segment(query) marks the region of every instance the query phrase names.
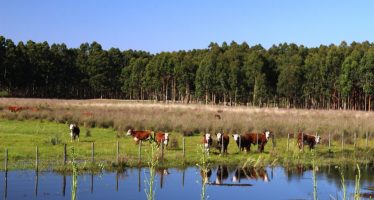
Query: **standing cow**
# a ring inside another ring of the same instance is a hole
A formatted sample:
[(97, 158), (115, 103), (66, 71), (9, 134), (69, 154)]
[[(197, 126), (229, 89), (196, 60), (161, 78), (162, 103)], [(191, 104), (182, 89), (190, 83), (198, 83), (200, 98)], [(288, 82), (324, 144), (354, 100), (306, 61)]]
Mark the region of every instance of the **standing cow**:
[(298, 136), (297, 140), (298, 146), (300, 150), (303, 148), (303, 145), (308, 145), (310, 149), (310, 150), (314, 148), (316, 144), (320, 143), (320, 136), (317, 135), (317, 136), (307, 134), (300, 131), (298, 134)]
[(140, 131), (132, 129), (129, 129), (126, 135), (129, 136), (131, 135), (136, 143), (137, 144), (138, 144), (140, 140), (141, 141), (150, 140), (151, 138), (151, 131)]
[(72, 141), (76, 139), (77, 136), (78, 140), (79, 142), (79, 138), (80, 130), (78, 126), (79, 125), (74, 124), (70, 124), (69, 129), (70, 127), (70, 131), (71, 141)]
[(155, 133), (155, 140), (158, 147), (159, 147), (162, 142), (166, 147), (168, 145), (169, 137), (169, 135), (171, 134), (167, 133), (161, 131), (159, 131)]
[(229, 140), (230, 138), (227, 134), (221, 133), (216, 133), (218, 146), (219, 146), (221, 149), (223, 144), (223, 153), (227, 153), (227, 148), (229, 144)]
[(261, 153), (262, 152), (264, 151), (264, 147), (270, 137), (271, 133), (270, 131), (266, 131), (263, 133), (245, 133), (240, 135), (236, 133), (232, 135), (238, 146), (239, 148), (240, 146), (240, 151), (246, 150), (246, 152), (249, 152), (250, 150), (251, 144), (255, 145), (258, 144), (258, 149)]
[(204, 146), (205, 151), (208, 153), (209, 153), (210, 147), (211, 146), (213, 141), (212, 142), (211, 134), (209, 133), (207, 133), (203, 135), (203, 139), (202, 142)]

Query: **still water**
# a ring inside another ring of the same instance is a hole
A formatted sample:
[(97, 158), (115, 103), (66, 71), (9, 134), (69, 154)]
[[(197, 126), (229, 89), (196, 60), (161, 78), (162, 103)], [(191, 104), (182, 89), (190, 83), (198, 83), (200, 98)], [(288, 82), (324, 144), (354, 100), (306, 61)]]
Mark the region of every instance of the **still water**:
[[(301, 166), (291, 168), (275, 167), (270, 167), (259, 169), (219, 166), (212, 168), (206, 189), (207, 199), (222, 199), (313, 199), (313, 177), (311, 169)], [(98, 174), (83, 174), (78, 176), (78, 187), (77, 200), (112, 199), (146, 199), (145, 189), (147, 186), (146, 181), (149, 176), (148, 168), (129, 168), (119, 172), (105, 172)], [(0, 194), (2, 199), (16, 200), (27, 199), (71, 199), (71, 176), (59, 174), (54, 172), (37, 172), (30, 170), (20, 170), (18, 171), (0, 172), (1, 182)], [(199, 168), (190, 167), (183, 170), (177, 169), (158, 169), (155, 181), (155, 199), (189, 200), (201, 198), (202, 178)], [(333, 166), (319, 168), (316, 175), (318, 199), (342, 199), (341, 178), (339, 170)], [(362, 166), (360, 185), (362, 199), (369, 198), (374, 195), (367, 187), (374, 186), (374, 166)], [(355, 168), (344, 168), (344, 172), (348, 199), (352, 199), (355, 185)]]

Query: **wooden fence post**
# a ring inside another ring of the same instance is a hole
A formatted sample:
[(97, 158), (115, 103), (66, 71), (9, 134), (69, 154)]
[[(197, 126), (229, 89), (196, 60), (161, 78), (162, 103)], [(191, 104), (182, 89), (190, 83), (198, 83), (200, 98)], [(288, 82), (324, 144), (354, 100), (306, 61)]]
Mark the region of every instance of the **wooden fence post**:
[(241, 136), (238, 137), (239, 141), (239, 154), (241, 151)]
[(344, 148), (344, 130), (342, 133), (342, 138), (341, 136), (342, 140), (341, 143), (342, 141), (341, 147), (343, 152)]
[(300, 133), (302, 133), (301, 137), (302, 135), (301, 139), (302, 151), (304, 151), (304, 141), (303, 132)]
[(119, 162), (119, 141), (117, 141), (116, 155), (117, 159), (116, 157), (117, 161), (117, 165)]
[(141, 147), (142, 141), (140, 140), (138, 144), (139, 144), (138, 158), (138, 163), (141, 163)]
[(183, 154), (183, 158), (185, 158), (185, 137), (183, 136), (182, 142)]
[(38, 171), (38, 146), (36, 146), (36, 159), (35, 163), (36, 171)]
[(329, 145), (329, 152), (331, 152), (331, 133), (329, 131), (329, 139), (328, 137)]
[(165, 159), (164, 158), (164, 140), (161, 140), (161, 160)]
[(287, 153), (289, 150), (289, 144), (290, 134), (288, 132), (287, 141)]
[(92, 147), (91, 158), (91, 162), (94, 163), (94, 142), (92, 142)]
[(8, 169), (8, 150), (6, 147), (5, 152), (5, 171), (9, 170)]
[(354, 149), (356, 149), (356, 145), (357, 133), (355, 131), (353, 136), (354, 138)]
[(67, 150), (67, 146), (68, 145), (64, 144), (64, 148), (63, 157), (63, 161), (64, 165), (66, 165), (67, 159), (67, 152), (66, 148)]
[(221, 155), (225, 154), (224, 153), (224, 149), (223, 138), (223, 133), (221, 136)]
[(367, 150), (368, 147), (368, 132), (366, 132), (366, 143), (365, 146)]

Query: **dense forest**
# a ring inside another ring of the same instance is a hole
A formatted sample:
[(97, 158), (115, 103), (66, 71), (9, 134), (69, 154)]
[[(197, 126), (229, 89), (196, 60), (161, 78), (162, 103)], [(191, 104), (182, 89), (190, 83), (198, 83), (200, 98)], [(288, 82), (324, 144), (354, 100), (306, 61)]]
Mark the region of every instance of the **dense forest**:
[(263, 106), (291, 107), (302, 108), (372, 110), (373, 105), (372, 100), (374, 93), (374, 44), (367, 42), (358, 43), (354, 42), (349, 45), (344, 41), (339, 45), (320, 46), (313, 48), (308, 48), (301, 45), (283, 43), (266, 49), (259, 45), (250, 46), (246, 43), (239, 44), (235, 42), (219, 44), (211, 43), (206, 49), (172, 52), (164, 52), (153, 54), (143, 51), (135, 51), (131, 50), (121, 51), (116, 47), (105, 51), (100, 44), (96, 42), (81, 44), (79, 48), (69, 48), (64, 44), (54, 44), (50, 45), (46, 42), (38, 43), (31, 41), (15, 43), (10, 39), (0, 36), (0, 96), (79, 99), (92, 98), (110, 98), (140, 100), (154, 100), (168, 102)]

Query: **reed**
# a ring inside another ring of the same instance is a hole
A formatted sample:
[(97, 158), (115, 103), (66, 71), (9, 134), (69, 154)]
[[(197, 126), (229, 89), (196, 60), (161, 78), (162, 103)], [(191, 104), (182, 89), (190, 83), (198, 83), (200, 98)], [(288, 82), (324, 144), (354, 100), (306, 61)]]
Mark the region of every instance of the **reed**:
[(71, 198), (72, 200), (76, 200), (77, 188), (78, 181), (77, 177), (78, 173), (78, 169), (76, 161), (76, 155), (74, 149), (74, 147), (71, 147), (71, 158), (72, 176), (72, 184), (71, 188), (72, 188)]
[(146, 185), (148, 185), (148, 189), (145, 189), (146, 197), (147, 195), (147, 200), (151, 200), (155, 199), (155, 191), (154, 184), (156, 172), (156, 168), (158, 164), (158, 156), (157, 158), (158, 152), (157, 154), (158, 149), (155, 142), (153, 142), (152, 141), (150, 150), (148, 154), (148, 162), (149, 174), (149, 178), (145, 180)]

